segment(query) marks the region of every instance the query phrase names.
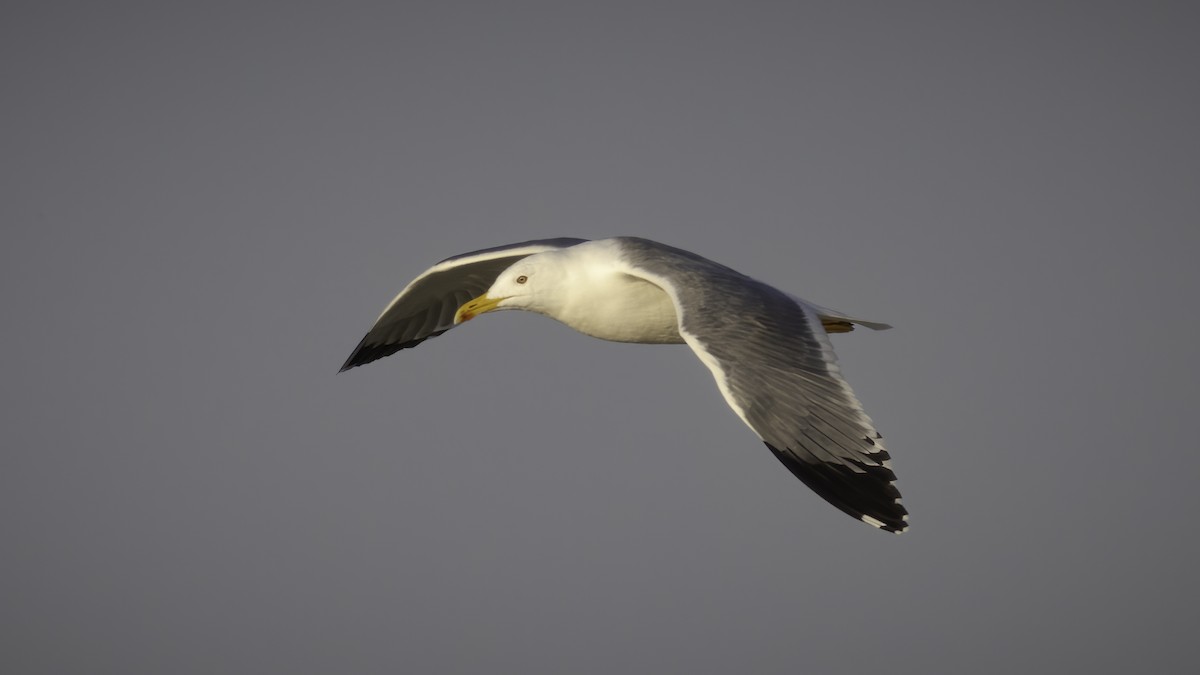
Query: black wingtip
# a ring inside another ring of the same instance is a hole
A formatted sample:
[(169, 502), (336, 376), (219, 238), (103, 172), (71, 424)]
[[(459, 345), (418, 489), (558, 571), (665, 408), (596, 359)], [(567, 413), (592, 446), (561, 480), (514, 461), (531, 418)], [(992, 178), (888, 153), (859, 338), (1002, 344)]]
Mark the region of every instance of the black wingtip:
[(403, 349), (415, 347), (427, 339), (441, 335), (446, 331), (440, 330), (421, 338), (398, 343), (368, 344), (369, 335), (363, 338), (338, 371), (340, 373), (359, 366), (364, 365), (391, 355)]
[(344, 372), (355, 367), (367, 364), (390, 355), (403, 348), (403, 346), (396, 344), (386, 345), (371, 345), (365, 344), (365, 337), (364, 342), (360, 342), (338, 371), (339, 373)]
[(908, 529), (908, 512), (900, 501), (900, 493), (893, 484), (896, 479), (892, 470), (884, 466), (857, 465), (858, 472), (845, 465), (824, 462), (812, 463), (805, 462), (789, 451), (782, 451), (767, 443), (766, 445), (781, 462), (806, 485), (824, 499), (848, 515), (887, 532), (901, 533)]

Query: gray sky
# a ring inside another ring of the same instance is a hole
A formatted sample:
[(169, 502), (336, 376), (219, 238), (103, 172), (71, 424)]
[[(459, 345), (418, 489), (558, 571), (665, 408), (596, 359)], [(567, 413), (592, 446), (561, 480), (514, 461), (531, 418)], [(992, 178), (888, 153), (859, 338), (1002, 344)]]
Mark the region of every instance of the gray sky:
[[(1196, 301), (1200, 167), (1197, 12), (1186, 3), (995, 3), (680, 3), (542, 3), (232, 4), (8, 3), (0, 13), (0, 199), (4, 447), (0, 472), (0, 671), (16, 673), (265, 673), (396, 672), (731, 673), (1165, 672), (1191, 660), (1197, 601)], [(334, 373), (392, 295), (435, 260), (478, 248), (545, 236), (601, 237), (634, 234), (690, 249), (816, 302), (896, 325), (895, 331), (834, 336), (847, 378), (886, 437), (914, 527), (899, 538), (860, 524), (829, 507), (788, 473), (726, 406), (706, 370), (685, 346), (626, 346), (591, 340), (539, 316), (502, 312), (350, 374)]]

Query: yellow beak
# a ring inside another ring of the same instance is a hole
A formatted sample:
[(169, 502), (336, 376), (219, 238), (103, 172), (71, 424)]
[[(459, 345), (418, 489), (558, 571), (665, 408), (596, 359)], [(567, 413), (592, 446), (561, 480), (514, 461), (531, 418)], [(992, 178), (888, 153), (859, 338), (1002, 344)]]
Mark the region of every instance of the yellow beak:
[(498, 305), (504, 298), (492, 298), (485, 294), (477, 297), (460, 306), (454, 317), (454, 323), (456, 325), (469, 320), (476, 316), (496, 309)]

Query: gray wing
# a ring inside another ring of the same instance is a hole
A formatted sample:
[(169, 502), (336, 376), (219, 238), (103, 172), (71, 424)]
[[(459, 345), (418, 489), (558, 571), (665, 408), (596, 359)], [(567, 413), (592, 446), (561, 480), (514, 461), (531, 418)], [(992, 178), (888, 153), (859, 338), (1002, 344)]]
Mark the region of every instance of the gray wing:
[(587, 240), (574, 238), (556, 238), (530, 241), (461, 254), (439, 262), (412, 281), (388, 305), (342, 366), (339, 372), (386, 357), (402, 349), (414, 347), (425, 340), (440, 335), (454, 326), (453, 318), (457, 309), (467, 301), (484, 293), (501, 273), (519, 259), (541, 252), (571, 247)]
[(819, 495), (844, 512), (887, 531), (900, 532), (907, 528), (907, 512), (901, 503), (889, 457), (878, 432), (841, 375), (832, 347), (815, 308), (770, 286), (691, 253), (644, 240), (626, 240), (622, 248), (631, 273), (660, 285), (675, 301), (681, 335), (710, 370), (727, 402), (785, 466)]

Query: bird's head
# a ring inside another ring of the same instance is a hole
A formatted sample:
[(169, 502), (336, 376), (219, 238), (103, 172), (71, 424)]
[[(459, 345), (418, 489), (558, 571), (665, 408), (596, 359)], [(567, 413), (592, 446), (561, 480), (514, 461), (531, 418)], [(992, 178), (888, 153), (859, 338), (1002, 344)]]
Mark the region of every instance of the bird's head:
[(459, 307), (454, 318), (455, 325), (487, 312), (505, 309), (518, 309), (552, 315), (559, 302), (566, 273), (555, 252), (547, 252), (526, 257), (515, 263), (499, 275), (488, 291)]

